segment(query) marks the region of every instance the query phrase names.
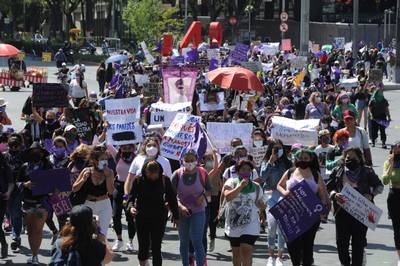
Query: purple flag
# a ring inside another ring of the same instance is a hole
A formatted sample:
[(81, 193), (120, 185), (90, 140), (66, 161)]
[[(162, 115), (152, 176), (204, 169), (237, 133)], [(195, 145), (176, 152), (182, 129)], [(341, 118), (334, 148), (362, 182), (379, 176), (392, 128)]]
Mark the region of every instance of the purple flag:
[(291, 242), (311, 228), (320, 218), (320, 215), (326, 213), (326, 209), (323, 205), (321, 201), (311, 189), (307, 183), (303, 180), (290, 190), (292, 194), (280, 201), (269, 210), (271, 214), (275, 217), (287, 242)]
[(162, 41), (159, 41), (157, 45), (157, 46), (152, 49), (152, 52), (160, 52), (162, 48)]
[(185, 58), (182, 56), (172, 56), (171, 59), (171, 64), (174, 65), (183, 65), (185, 61)]
[(197, 49), (196, 48), (192, 48), (191, 50), (186, 53), (186, 57), (185, 60), (187, 62), (194, 62), (198, 61), (199, 58)]
[(382, 119), (373, 119), (376, 123), (380, 125), (385, 127), (385, 128), (389, 127), (390, 123), (390, 121)]
[(218, 59), (212, 58), (210, 61), (209, 67), (209, 71), (211, 71), (218, 68)]
[(231, 53), (230, 56), (230, 60), (232, 63), (239, 64), (242, 62), (246, 62), (248, 61), (247, 54), (250, 48), (250, 46), (245, 44), (240, 43), (236, 43), (235, 48)]

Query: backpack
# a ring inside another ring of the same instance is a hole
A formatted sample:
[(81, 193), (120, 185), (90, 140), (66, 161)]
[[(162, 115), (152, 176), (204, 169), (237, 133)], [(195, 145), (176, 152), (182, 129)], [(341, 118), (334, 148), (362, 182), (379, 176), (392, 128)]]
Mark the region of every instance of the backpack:
[(78, 251), (71, 248), (65, 251), (64, 252), (61, 248), (61, 239), (58, 239), (55, 244), (52, 251), (52, 255), (50, 263), (47, 265), (52, 266), (82, 266), (80, 255)]

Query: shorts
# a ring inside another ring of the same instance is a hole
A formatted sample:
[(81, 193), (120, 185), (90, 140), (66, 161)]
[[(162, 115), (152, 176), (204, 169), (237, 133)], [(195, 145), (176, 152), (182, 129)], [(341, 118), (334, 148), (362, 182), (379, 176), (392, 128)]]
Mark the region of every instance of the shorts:
[(364, 100), (356, 100), (356, 108), (359, 110), (366, 108), (367, 108), (367, 102)]
[(259, 236), (253, 235), (242, 235), (239, 237), (230, 237), (225, 234), (226, 237), (230, 242), (231, 247), (240, 247), (241, 244), (247, 244), (253, 246), (254, 246)]

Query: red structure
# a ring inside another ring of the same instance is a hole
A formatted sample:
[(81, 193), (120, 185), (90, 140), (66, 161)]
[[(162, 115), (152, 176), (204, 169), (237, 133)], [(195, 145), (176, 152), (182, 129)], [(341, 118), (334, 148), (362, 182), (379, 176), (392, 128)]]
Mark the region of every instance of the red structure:
[(168, 56), (172, 53), (173, 47), (173, 38), (172, 34), (168, 33), (170, 34), (165, 33), (167, 34), (164, 34), (163, 39), (162, 52), (161, 50), (162, 56)]
[(201, 43), (202, 39), (201, 31), (202, 27), (202, 25), (200, 21), (193, 21), (191, 25), (182, 40), (179, 47), (182, 49), (182, 48), (186, 48), (189, 44), (190, 43), (192, 43), (194, 48), (197, 48), (200, 43)]
[(222, 23), (220, 22), (211, 22), (209, 28), (209, 36), (211, 41), (211, 45), (214, 45), (215, 40), (218, 44), (218, 46), (222, 46)]

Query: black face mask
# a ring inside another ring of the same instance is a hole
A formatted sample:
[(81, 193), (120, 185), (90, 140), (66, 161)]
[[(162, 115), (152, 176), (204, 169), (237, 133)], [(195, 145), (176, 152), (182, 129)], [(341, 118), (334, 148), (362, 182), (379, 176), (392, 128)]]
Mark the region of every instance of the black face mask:
[(394, 157), (394, 161), (395, 161), (399, 162), (400, 160), (400, 154), (395, 154)]
[(124, 161), (132, 161), (133, 159), (132, 152), (123, 152), (122, 151), (121, 156)]
[(347, 159), (346, 158), (345, 165), (350, 171), (352, 171), (356, 170), (359, 166), (359, 162), (355, 160)]
[(296, 167), (303, 169), (305, 169), (309, 167), (310, 163), (309, 161), (296, 161), (295, 164)]
[(18, 150), (9, 150), (10, 155), (12, 156), (16, 156), (21, 152)]
[(40, 155), (32, 155), (31, 159), (31, 163), (32, 162), (36, 164), (40, 162), (41, 160), (42, 159)]
[(85, 158), (79, 157), (77, 157), (74, 163), (75, 163), (75, 167), (78, 169), (83, 169), (86, 163), (87, 162), (83, 159)]

